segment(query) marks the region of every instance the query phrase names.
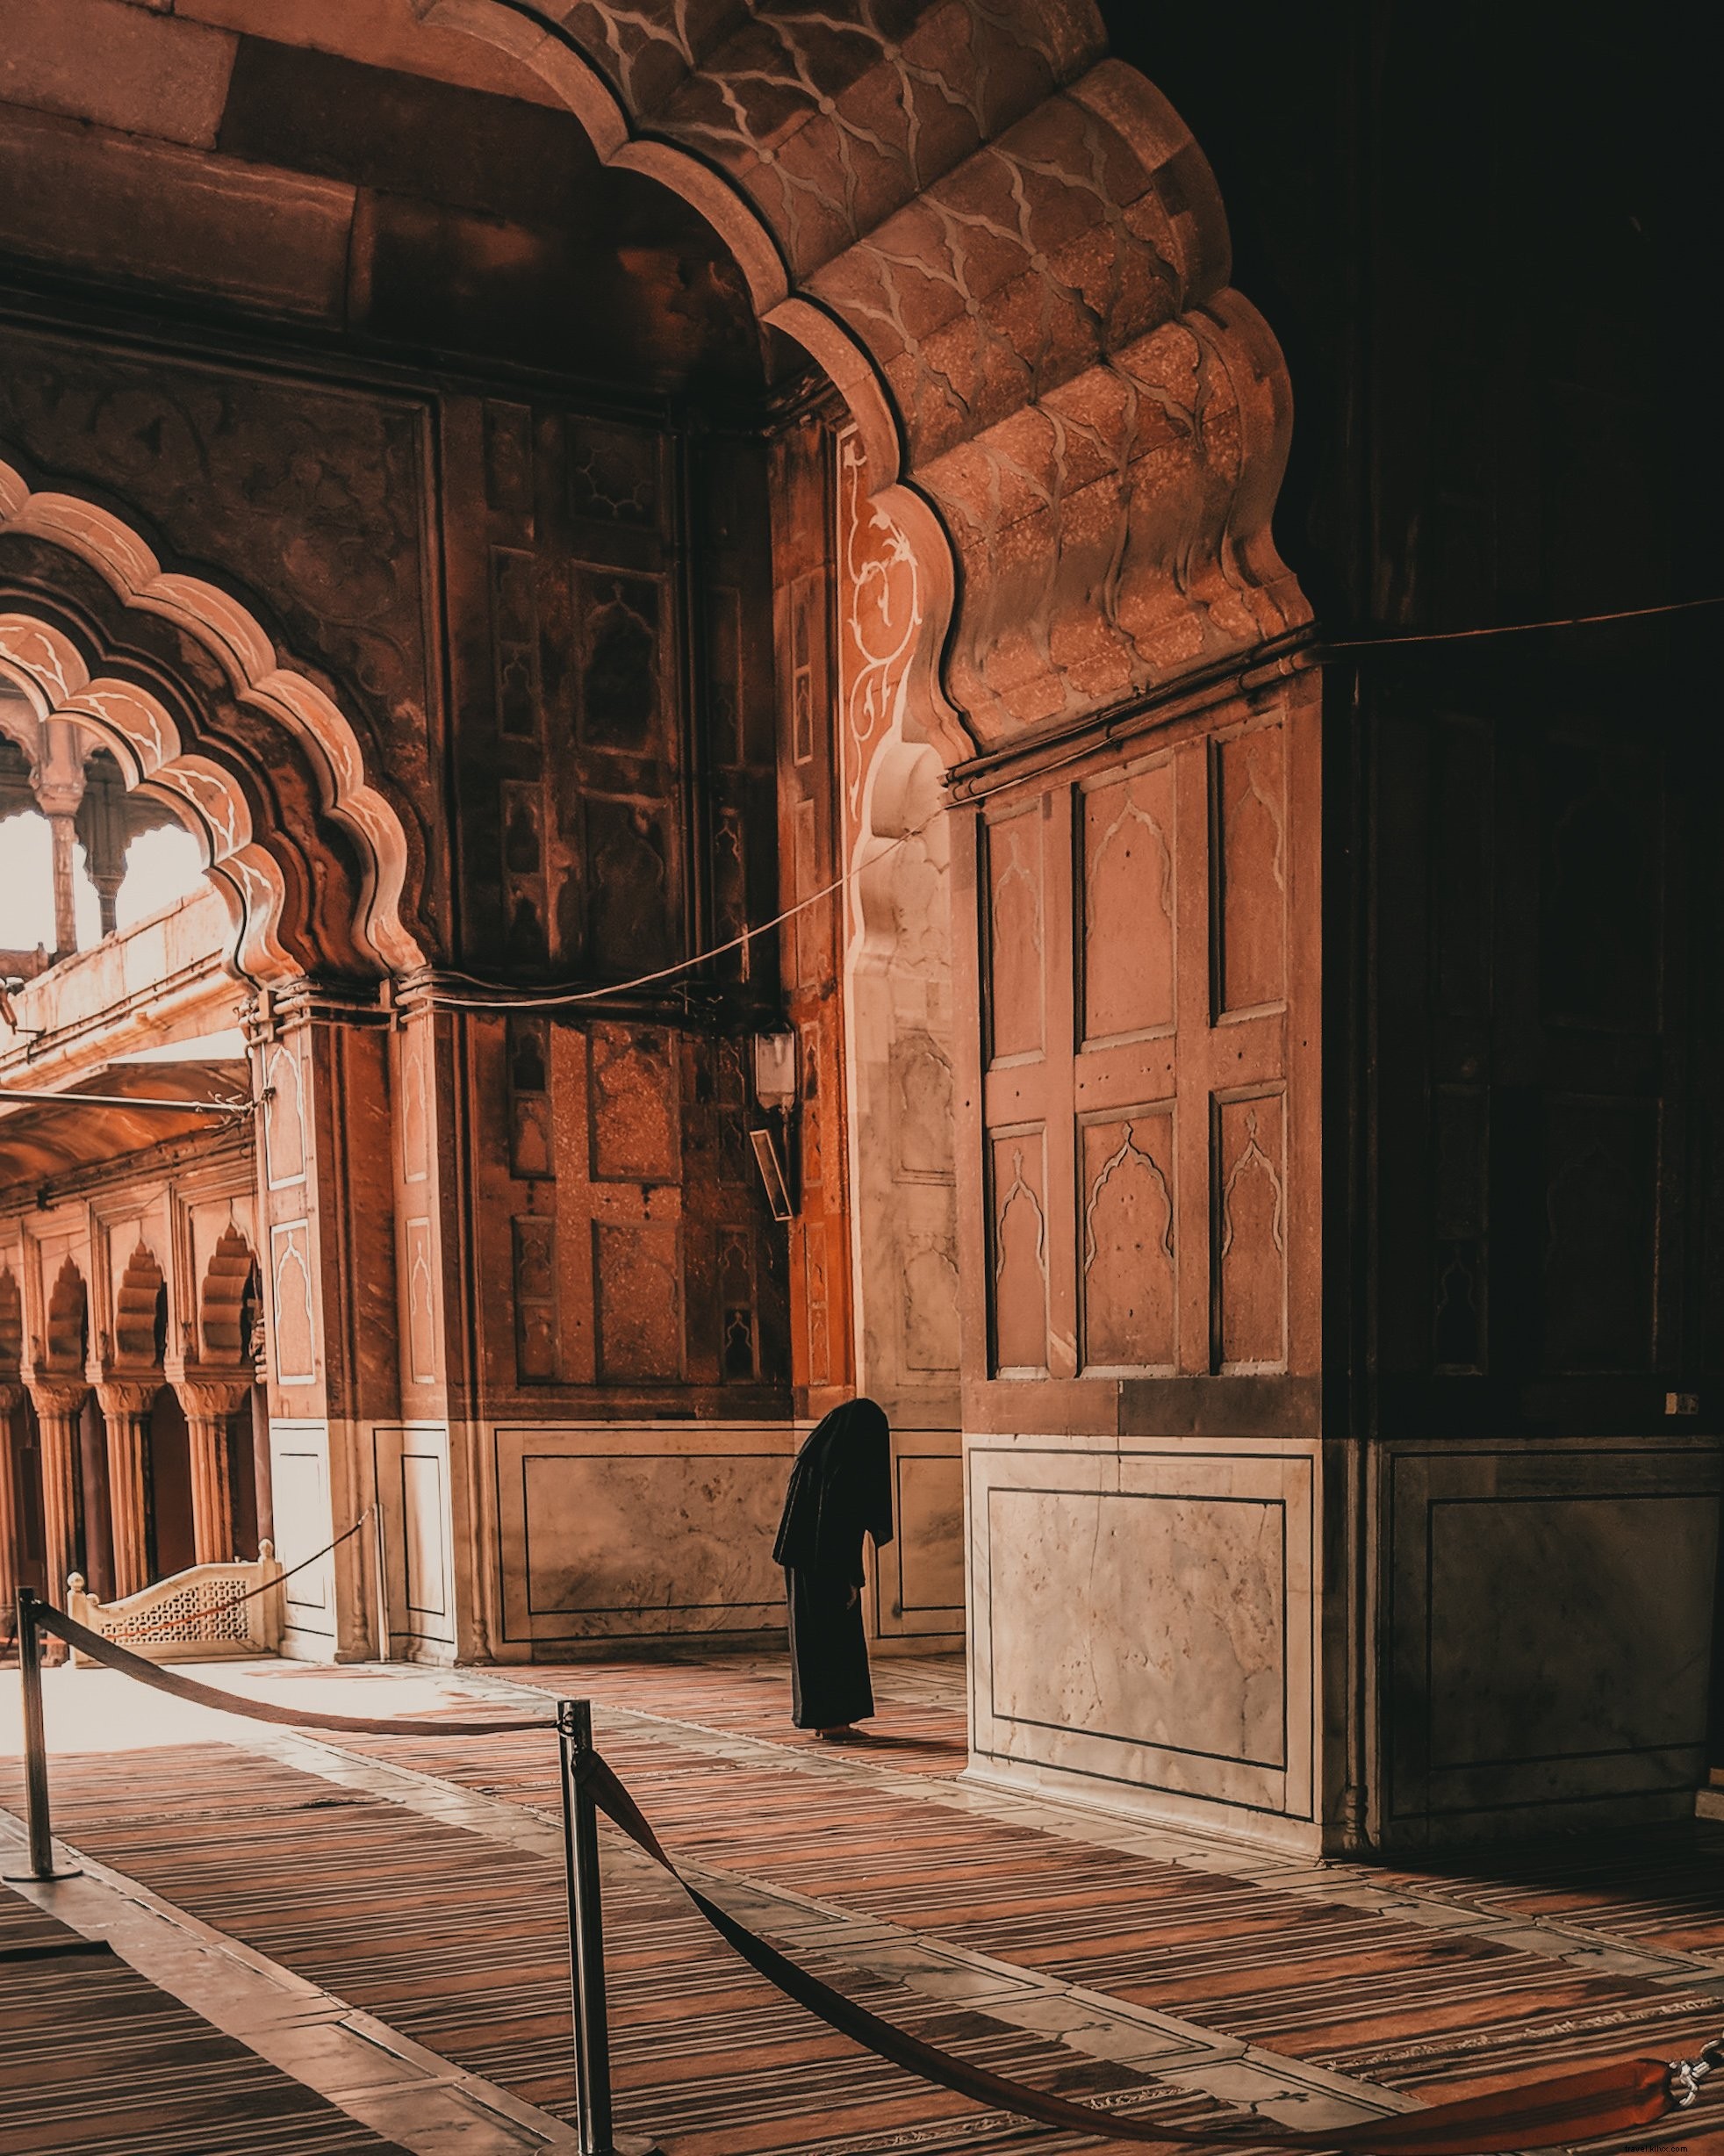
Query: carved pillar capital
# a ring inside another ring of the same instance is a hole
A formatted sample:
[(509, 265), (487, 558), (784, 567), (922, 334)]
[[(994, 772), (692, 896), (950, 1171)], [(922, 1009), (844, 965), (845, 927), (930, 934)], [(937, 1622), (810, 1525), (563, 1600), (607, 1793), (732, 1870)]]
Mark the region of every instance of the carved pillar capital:
[(248, 1369), (217, 1372), (201, 1368), (172, 1381), (187, 1418), (191, 1473), (194, 1550), (198, 1563), (226, 1563), (233, 1558), (228, 1441), (230, 1419), (248, 1399), (255, 1378)]
[(166, 1381), (162, 1372), (104, 1375), (94, 1388), (104, 1415), (111, 1419), (129, 1415), (148, 1417), (158, 1394)]
[(83, 1374), (32, 1370), (24, 1379), (40, 1420), (46, 1424), (50, 1418), (76, 1419), (92, 1387)]
[(215, 1373), (205, 1366), (189, 1367), (171, 1382), (189, 1421), (219, 1419), (225, 1421), (248, 1403), (256, 1377), (249, 1366)]

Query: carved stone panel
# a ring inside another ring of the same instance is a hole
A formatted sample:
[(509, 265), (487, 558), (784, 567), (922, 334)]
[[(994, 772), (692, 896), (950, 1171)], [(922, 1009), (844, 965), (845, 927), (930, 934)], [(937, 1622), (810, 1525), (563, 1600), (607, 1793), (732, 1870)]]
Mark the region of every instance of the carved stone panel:
[(599, 1372), (603, 1382), (676, 1382), (683, 1376), (682, 1282), (679, 1230), (671, 1224), (621, 1224), (593, 1222)]
[(1082, 1362), (1088, 1369), (1173, 1370), (1176, 1362), (1176, 1286), (1174, 1113), (1171, 1104), (1084, 1125), (1081, 1129)]
[(815, 802), (810, 798), (794, 803), (791, 830), (794, 902), (800, 908), (794, 926), (795, 984), (805, 989), (820, 986), (829, 972), (831, 929), (829, 906), (821, 902), (808, 903), (821, 888)]
[(409, 1024), (401, 1035), (400, 1080), (401, 1086), (400, 1148), (403, 1182), (409, 1185), (427, 1182), (430, 1175), (433, 1078), (431, 1066), (433, 1051), (427, 1023)]
[(804, 1283), (808, 1382), (817, 1386), (832, 1381), (832, 1363), (826, 1223), (822, 1218), (805, 1225), (801, 1232)]
[(1029, 810), (989, 825), (987, 831), (987, 925), (989, 1035), (994, 1061), (1038, 1054), (1044, 1045), (1042, 875), (1043, 821), (1038, 803)]
[(760, 1352), (754, 1233), (749, 1225), (726, 1225), (718, 1229), (716, 1280), (718, 1301), (721, 1376), (725, 1383), (752, 1383), (760, 1374)]
[(1211, 777), (1213, 894), (1210, 910), (1218, 944), (1213, 960), (1217, 1016), (1279, 1003), (1285, 997), (1288, 885), (1286, 844), (1287, 816), (1283, 729), (1277, 724), (1235, 734), (1214, 744)]
[(549, 1020), (528, 1014), (514, 1014), (507, 1022), (507, 1065), (510, 1109), (510, 1167), (512, 1175), (521, 1179), (552, 1178), (555, 1174), (550, 1072), (550, 1060)]
[(568, 422), (569, 504), (571, 514), (580, 521), (645, 531), (657, 531), (661, 517), (662, 491), (660, 480), (661, 442), (658, 437), (634, 428), (573, 416)]
[(412, 1378), (417, 1383), (435, 1383), (436, 1375), (437, 1296), (431, 1221), (414, 1218), (405, 1224), (407, 1285), (409, 1367)]
[(593, 1178), (598, 1182), (675, 1182), (681, 1173), (677, 1039), (666, 1031), (641, 1026), (602, 1024), (594, 1025), (590, 1037), (589, 1069)]
[(906, 1370), (922, 1376), (947, 1376), (958, 1372), (960, 1357), (959, 1275), (954, 1235), (949, 1233), (909, 1235), (905, 1249), (902, 1271), (903, 1327), (903, 1359)]
[(584, 747), (635, 758), (671, 758), (665, 719), (661, 641), (665, 598), (658, 579), (577, 565), (575, 571), (575, 619), (578, 643), (578, 732)]
[(992, 1252), (991, 1279), (995, 1367), (999, 1373), (1025, 1373), (1045, 1370), (1048, 1357), (1048, 1254), (1044, 1134), (1038, 1128), (993, 1134), (990, 1146)]
[(489, 400), (483, 410), (483, 457), (486, 507), (507, 516), (530, 521), (534, 508), (534, 466), (532, 413), (525, 406)]
[(548, 912), (542, 789), (537, 781), (506, 781), (501, 787), (503, 880), (507, 954), (511, 962), (529, 967), (542, 965), (548, 955)]
[(554, 1219), (546, 1216), (522, 1216), (512, 1221), (517, 1378), (521, 1383), (555, 1381), (557, 1373), (556, 1226)]
[(313, 1383), (317, 1376), (314, 1309), (308, 1222), (301, 1220), (273, 1225), (270, 1231), (270, 1259), (272, 1321), (271, 1334), (278, 1383), (284, 1386)]
[(671, 962), (673, 953), (672, 844), (669, 811), (659, 806), (593, 796), (586, 799), (585, 812), (591, 882), (589, 946), (592, 963), (600, 974), (630, 977)]
[(540, 736), (542, 703), (540, 644), (535, 557), (525, 550), (499, 546), (492, 550), (492, 649), (495, 674), (495, 712), (499, 732), (506, 737), (530, 741)]
[(940, 1045), (927, 1032), (917, 1030), (897, 1034), (890, 1043), (889, 1056), (894, 1173), (899, 1180), (950, 1184), (953, 1179), (953, 1119), (952, 1073), (949, 1059)]
[(266, 1173), (269, 1188), (278, 1189), (301, 1182), (305, 1175), (307, 1148), (305, 1088), (295, 1047), (284, 1039), (272, 1045), (265, 1053), (263, 1067), (264, 1104), (263, 1116)]
[(1212, 1329), (1215, 1361), (1223, 1372), (1273, 1372), (1286, 1363), (1288, 1241), (1284, 1095), (1276, 1089), (1240, 1099), (1218, 1099), (1213, 1110), (1213, 1199), (1211, 1238), (1214, 1288)]
[(1174, 1022), (1174, 789), (1171, 758), (1084, 792), (1081, 835), (1082, 866), (1081, 973), (1083, 1037), (1094, 1040), (1167, 1030)]

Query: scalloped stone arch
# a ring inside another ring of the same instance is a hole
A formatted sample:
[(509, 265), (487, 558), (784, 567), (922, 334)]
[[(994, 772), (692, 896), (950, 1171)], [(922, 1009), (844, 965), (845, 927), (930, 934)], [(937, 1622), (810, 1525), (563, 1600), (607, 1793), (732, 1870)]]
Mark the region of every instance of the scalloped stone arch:
[(875, 493), (919, 552), (935, 635), (916, 684), (916, 730), (953, 758), (1014, 744), (1173, 685), (1188, 673), (1240, 658), (1310, 621), (1309, 605), (1275, 551), (1269, 523), (1285, 461), (1292, 406), (1282, 357), (1264, 320), (1231, 285), (1227, 223), (1210, 168), (1175, 111), (1141, 74), (1111, 58), (1092, 0), (858, 0), (851, 10), (714, 0), (413, 0), (420, 21), (478, 36), (538, 73), (582, 122), (602, 159), (662, 180), (704, 215), (738, 260), (762, 320), (795, 337), (823, 366), (855, 414)]
[[(0, 461), (0, 534), (18, 533), (65, 550), (96, 572), (130, 612), (161, 617), (192, 641), (218, 666), (237, 704), (266, 715), (292, 737), (313, 773), (322, 809), (352, 840), (362, 873), (360, 918), (352, 924), (355, 942), (384, 972), (422, 966), (425, 954), (402, 921), (402, 901), (409, 859), (406, 834), (395, 810), (366, 775), (359, 738), (332, 698), (305, 675), (278, 664), (274, 645), (256, 619), (232, 596), (198, 579), (165, 571), (140, 535), (100, 506), (62, 492), (32, 492), (13, 467)], [(185, 740), (163, 700), (135, 681), (93, 672), (74, 638), (54, 622), (16, 606), (0, 614), (0, 670), (29, 696), (40, 719), (58, 715), (80, 720), (116, 751), (129, 786), (145, 785), (175, 802), (204, 842), (206, 869), (228, 897), (236, 931), (235, 964), (248, 977), (269, 986), (305, 974), (307, 961), (286, 939), (291, 898), (280, 866), (261, 842), (240, 774)]]
[(114, 1344), (119, 1362), (129, 1368), (159, 1368), (164, 1351), (166, 1280), (160, 1262), (147, 1243), (140, 1240), (128, 1259), (116, 1292), (114, 1315)]
[(50, 1373), (83, 1374), (88, 1352), (89, 1302), (87, 1283), (73, 1258), (64, 1259), (49, 1293), (46, 1314), (46, 1353), (43, 1365)]
[(239, 1362), (245, 1350), (246, 1303), (258, 1295), (259, 1267), (250, 1244), (237, 1226), (230, 1222), (217, 1240), (200, 1289), (199, 1319), (203, 1352), (207, 1357), (225, 1362)]
[(0, 1266), (0, 1382), (15, 1381), (19, 1374), (24, 1346), (24, 1319), (21, 1290), (16, 1276), (10, 1266)]

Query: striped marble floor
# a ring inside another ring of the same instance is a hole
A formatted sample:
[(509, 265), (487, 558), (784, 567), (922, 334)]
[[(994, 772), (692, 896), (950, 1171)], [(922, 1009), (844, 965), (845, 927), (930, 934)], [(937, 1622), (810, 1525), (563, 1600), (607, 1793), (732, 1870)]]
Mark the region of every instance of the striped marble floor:
[[(962, 1705), (950, 1665), (881, 1665), (877, 1742), (854, 1750), (814, 1744), (786, 1728), (781, 1668), (715, 1660), (450, 1675), (443, 1687), (449, 1718), (550, 1692), (594, 1700), (601, 1744), (667, 1839), (749, 1917), (878, 2012), (1009, 2073), (1169, 2119), (1218, 2116), (1223, 2096), (1286, 2118), (1335, 2118), (1483, 2090), (1574, 2059), (1688, 2051), (1724, 2023), (1724, 1836), (1716, 1829), (1606, 1849), (1565, 1843), (1417, 1870), (1310, 1865), (1136, 1822), (1110, 1822), (963, 1785)], [(56, 1822), (67, 1838), (216, 1928), (548, 2113), (570, 2111), (566, 1964), (557, 1852), (554, 1747), (536, 1736), (286, 1741), (213, 1722), (240, 1740), (75, 1755), (55, 1762)], [(670, 1886), (617, 1849), (607, 1852), (607, 1915), (621, 2124), (657, 2135), (670, 2156), (832, 2156), (1127, 2145), (1048, 2134), (928, 2089), (831, 2035), (737, 1965)], [(1656, 2137), (1693, 2149), (1724, 2130), (1721, 2103)], [(269, 1681), (279, 1699), (331, 1681), (282, 1668)], [(383, 1682), (355, 1672), (356, 1703), (376, 1713)], [(0, 1802), (17, 1803), (15, 1770), (0, 1763)]]
[(75, 2151), (104, 2156), (392, 2156), (402, 2152), (208, 2024), (130, 1968), (107, 1947), (84, 1939), (5, 1886), (0, 1886), (0, 2146), (11, 2156)]

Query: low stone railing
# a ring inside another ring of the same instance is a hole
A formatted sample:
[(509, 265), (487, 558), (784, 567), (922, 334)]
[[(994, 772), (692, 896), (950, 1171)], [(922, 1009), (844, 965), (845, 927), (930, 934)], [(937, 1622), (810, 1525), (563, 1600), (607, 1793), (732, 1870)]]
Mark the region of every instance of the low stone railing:
[[(171, 1662), (241, 1658), (277, 1652), (285, 1627), (284, 1570), (269, 1540), (263, 1540), (257, 1561), (197, 1564), (112, 1603), (104, 1604), (86, 1592), (83, 1576), (74, 1573), (68, 1581), (68, 1613), (77, 1622), (152, 1661)], [(74, 1660), (82, 1665), (91, 1658), (75, 1650)]]

